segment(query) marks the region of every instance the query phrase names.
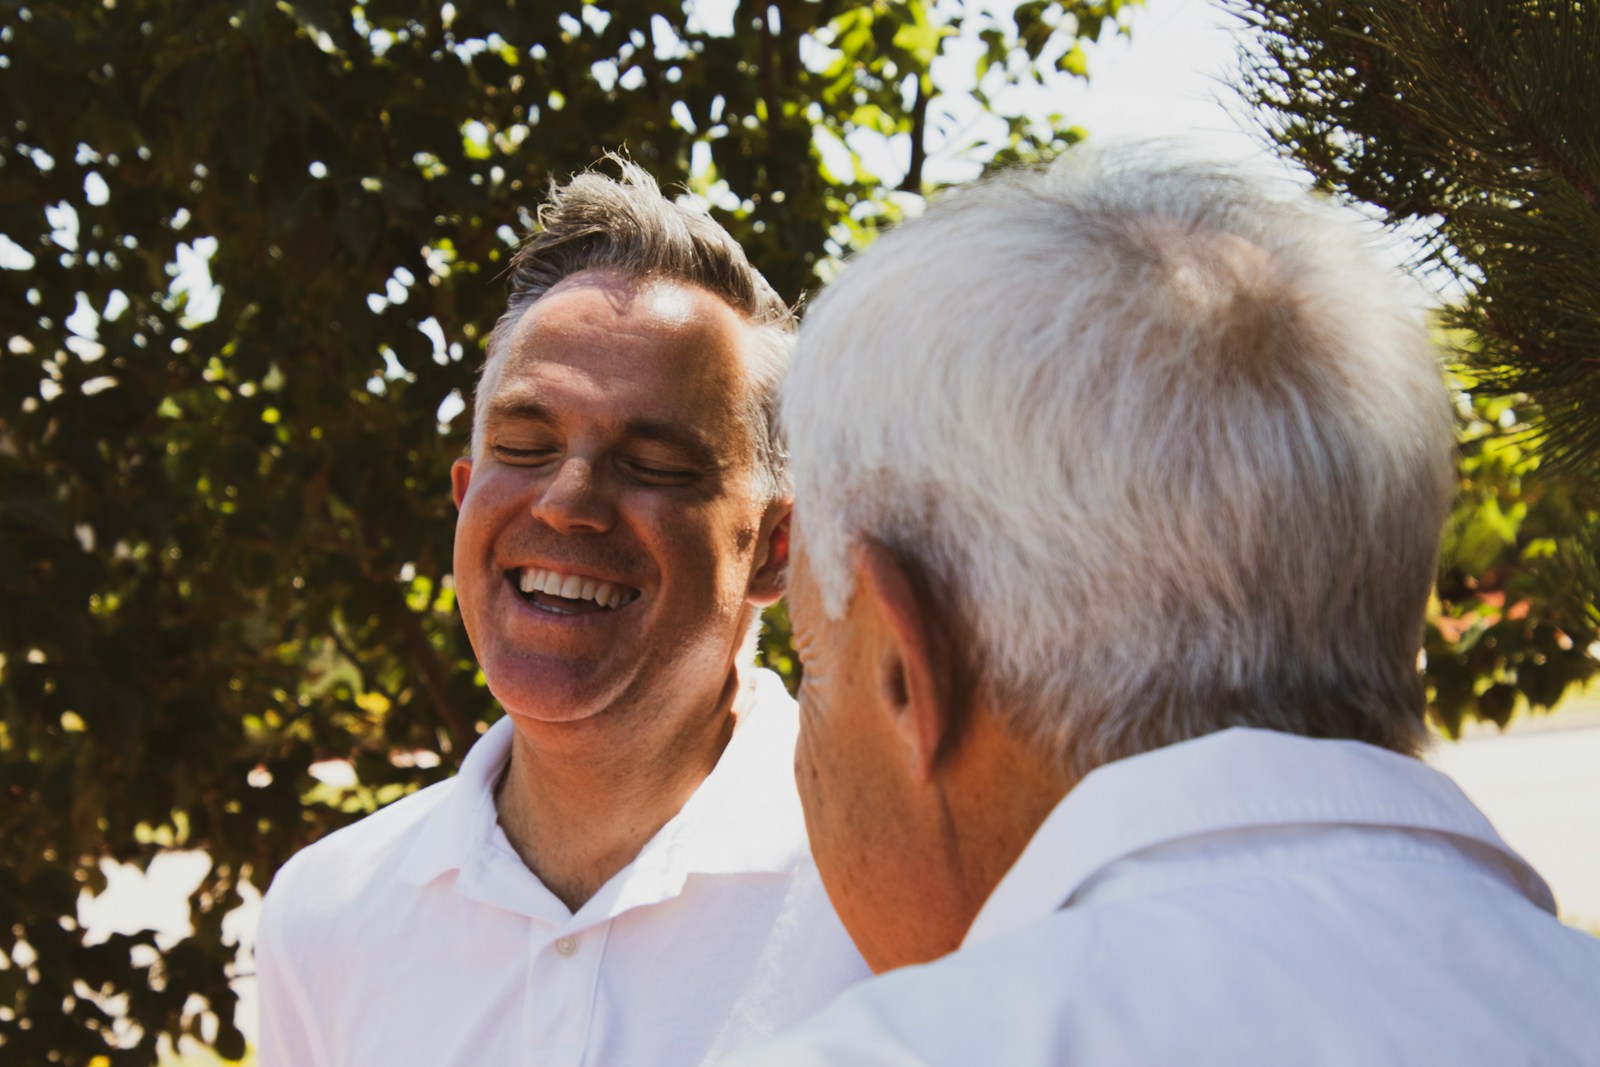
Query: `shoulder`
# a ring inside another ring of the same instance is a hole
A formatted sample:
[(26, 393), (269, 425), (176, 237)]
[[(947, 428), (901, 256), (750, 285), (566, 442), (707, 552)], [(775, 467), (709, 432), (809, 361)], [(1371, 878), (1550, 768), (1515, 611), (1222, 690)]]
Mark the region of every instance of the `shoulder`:
[[(1502, 909), (1502, 937), (1487, 923), (1429, 923), (1425, 914), (1438, 900), (1424, 893), (1392, 923), (1364, 913), (1357, 934), (1310, 919), (1305, 901), (1275, 916), (1271, 891), (1241, 894), (1224, 886), (1203, 900), (1146, 899), (1076, 914), (1072, 908), (929, 964), (893, 971), (846, 991), (811, 1019), (733, 1062), (739, 1067), (941, 1067), (991, 1062), (1023, 1067), (1067, 1062), (1237, 1064), (1254, 1063), (1567, 1062), (1600, 1039), (1600, 1024), (1584, 1006), (1600, 995), (1600, 942), (1531, 907)], [(1476, 929), (1472, 943), (1448, 944), (1464, 928)], [(1288, 917), (1311, 930), (1296, 935)], [(1487, 990), (1494, 1007), (1477, 999)]]
[(459, 861), (493, 818), (492, 787), (510, 747), (511, 724), (504, 718), (491, 726), (471, 747), (456, 775), (401, 799), (301, 850), (280, 869), (269, 888), (263, 910), (263, 924), (294, 914), (311, 917), (321, 913), (338, 913), (347, 905), (359, 903), (364, 911), (371, 911), (372, 892), (389, 893), (405, 878), (412, 878), (419, 871), (441, 872)]
[(1016, 937), (957, 952), (933, 962), (891, 971), (845, 991), (814, 1016), (775, 1039), (754, 1048), (729, 1067), (913, 1067), (954, 1067), (982, 1063), (1021, 1065), (1059, 1062), (1047, 1039), (1041, 1044), (1037, 1030), (1054, 1030), (1061, 1003), (1042, 1003), (1054, 982), (1039, 973), (1033, 957), (1050, 959), (1057, 975), (1075, 966), (1061, 958), (1060, 944), (1041, 950), (1039, 936), (1045, 923)]
[[(934, 963), (892, 971), (844, 991), (818, 1013), (775, 1038), (746, 1049), (730, 1061), (726, 1067), (936, 1067), (990, 1063), (1013, 1063), (1000, 1039), (1006, 1024), (987, 1015), (993, 989), (965, 953), (959, 953)], [(982, 1027), (973, 1027), (974, 1019), (984, 1019)]]
[(395, 878), (421, 826), (457, 786), (454, 777), (419, 790), (300, 850), (276, 873), (263, 903), (263, 925), (313, 918), (320, 913), (335, 911), (365, 896), (374, 883)]

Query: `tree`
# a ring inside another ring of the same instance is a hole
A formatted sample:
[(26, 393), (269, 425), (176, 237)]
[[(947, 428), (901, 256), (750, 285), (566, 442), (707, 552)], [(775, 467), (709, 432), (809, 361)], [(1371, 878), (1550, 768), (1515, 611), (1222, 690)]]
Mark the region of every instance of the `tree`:
[(1570, 690), (1600, 674), (1600, 612), (1590, 591), (1600, 587), (1596, 557), (1585, 554), (1586, 533), (1596, 526), (1595, 506), (1567, 479), (1539, 478), (1539, 453), (1527, 446), (1527, 427), (1519, 414), (1520, 398), (1483, 394), (1466, 401), (1461, 446), (1461, 492), (1444, 531), (1439, 582), (1425, 637), (1430, 710), (1446, 733), (1458, 735), (1464, 722), (1475, 718), (1504, 727), (1518, 708), (1541, 710), (1555, 706)]
[[(1082, 74), (1082, 42), (1116, 29), (1125, 0), (1026, 0), (1001, 19), (957, 3), (794, 0), (734, 4), (728, 26), (658, 0), (606, 6), (574, 0), (182, 2), (175, 0), (0, 0), (0, 265), (0, 793), (0, 1046), (9, 1062), (150, 1064), (161, 1039), (206, 1033), (224, 1055), (241, 1052), (222, 917), (302, 844), (449, 771), (494, 711), (453, 611), (446, 469), (466, 441), (462, 409), (502, 294), (497, 276), (545, 185), (621, 145), (661, 178), (701, 192), (784, 294), (797, 299), (832, 255), (867, 237), (925, 186), (924, 162), (948, 142), (934, 65), (962, 32), (975, 41), (981, 102), (1005, 120), (1001, 137), (970, 147), (975, 159), (1028, 158), (1080, 136), (1061, 122), (1037, 126), (997, 106), (1004, 85), (1053, 65)], [(144, 864), (165, 848), (204, 848), (213, 865), (190, 902), (194, 935), (162, 947), (147, 933), (87, 944), (76, 920), (78, 894), (103, 888), (102, 860)], [(879, 139), (906, 162), (897, 174), (876, 174), (862, 162), (863, 139)], [(359, 784), (341, 789), (317, 779), (320, 760), (351, 760)], [(790, 660), (780, 632), (770, 655)]]
[(1307, 169), (1322, 190), (1376, 207), (1390, 224), (1419, 239), (1419, 262), (1452, 277), (1464, 296), (1443, 311), (1446, 337), (1472, 408), (1463, 415), (1463, 494), (1446, 532), (1438, 605), (1427, 636), (1429, 679), (1437, 718), (1452, 732), (1473, 715), (1504, 725), (1516, 706), (1547, 707), (1600, 668), (1600, 301), (1600, 77), (1592, 60), (1600, 46), (1600, 6), (1579, 0), (1226, 0), (1255, 32), (1242, 53), (1244, 90), (1279, 149)]

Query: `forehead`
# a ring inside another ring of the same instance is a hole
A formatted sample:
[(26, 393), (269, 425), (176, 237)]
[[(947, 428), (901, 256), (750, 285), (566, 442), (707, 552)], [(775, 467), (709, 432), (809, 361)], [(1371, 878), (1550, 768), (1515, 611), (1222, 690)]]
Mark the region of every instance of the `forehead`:
[(727, 302), (696, 286), (665, 280), (629, 280), (593, 270), (564, 280), (524, 313), (486, 373), (480, 392), (485, 416), (529, 402), (556, 409), (594, 407), (617, 418), (677, 418), (714, 425), (722, 420), (735, 420), (749, 385), (748, 353), (755, 331)]

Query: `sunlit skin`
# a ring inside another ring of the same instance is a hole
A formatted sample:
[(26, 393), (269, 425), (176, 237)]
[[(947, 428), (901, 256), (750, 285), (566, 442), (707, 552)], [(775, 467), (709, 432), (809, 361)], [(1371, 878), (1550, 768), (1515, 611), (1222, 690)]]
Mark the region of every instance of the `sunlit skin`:
[[(565, 279), (525, 314), (481, 384), (487, 403), (471, 459), (458, 460), (451, 472), (458, 517), (454, 564), (458, 603), (485, 678), (517, 728), (512, 760), (498, 800), (502, 824), (525, 860), (570, 907), (582, 902), (670, 818), (711, 770), (734, 728), (742, 691), (738, 653), (754, 614), (779, 596), (787, 541), (787, 501), (768, 501), (753, 470), (750, 432), (739, 416), (745, 394), (750, 329), (734, 310), (702, 289), (670, 282), (633, 283), (599, 271)], [(609, 585), (629, 599), (618, 607), (519, 591), (523, 569), (541, 569)]]
[(1043, 820), (1068, 789), (1067, 777), (1009, 734), (969, 683), (954, 650), (965, 646), (941, 620), (949, 617), (890, 552), (871, 543), (854, 549), (855, 592), (842, 619), (827, 619), (805, 557), (803, 524), (797, 531), (789, 588), (789, 609), (805, 670), (800, 694), (801, 728), (796, 753), (796, 776), (814, 856), (832, 902), (867, 962), (877, 972), (932, 960), (957, 948), (983, 903)]

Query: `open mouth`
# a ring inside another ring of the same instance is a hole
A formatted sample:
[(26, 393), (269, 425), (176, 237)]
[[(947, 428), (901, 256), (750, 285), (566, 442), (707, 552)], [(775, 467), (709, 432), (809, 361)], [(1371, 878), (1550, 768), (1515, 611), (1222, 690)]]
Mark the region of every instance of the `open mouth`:
[(525, 601), (542, 610), (555, 614), (577, 615), (617, 610), (628, 605), (640, 595), (639, 590), (620, 584), (577, 575), (566, 574), (542, 568), (528, 567), (505, 572), (507, 579)]

